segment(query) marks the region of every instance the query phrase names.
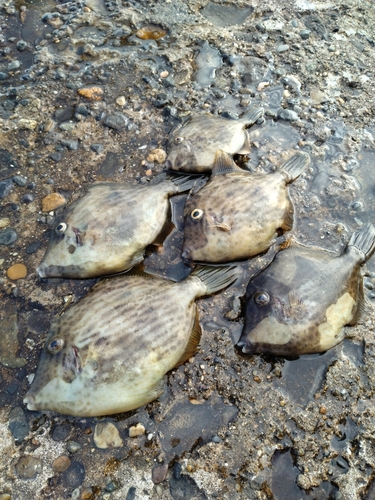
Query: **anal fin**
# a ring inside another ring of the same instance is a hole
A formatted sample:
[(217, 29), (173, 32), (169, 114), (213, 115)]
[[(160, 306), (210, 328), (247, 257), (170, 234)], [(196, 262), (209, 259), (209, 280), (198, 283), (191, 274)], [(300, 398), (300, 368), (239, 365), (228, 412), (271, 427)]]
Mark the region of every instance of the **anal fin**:
[(193, 356), (196, 351), (200, 341), (202, 332), (201, 327), (199, 321), (198, 311), (196, 307), (196, 313), (190, 337), (187, 345), (182, 355), (176, 364), (176, 367), (182, 364), (187, 360)]

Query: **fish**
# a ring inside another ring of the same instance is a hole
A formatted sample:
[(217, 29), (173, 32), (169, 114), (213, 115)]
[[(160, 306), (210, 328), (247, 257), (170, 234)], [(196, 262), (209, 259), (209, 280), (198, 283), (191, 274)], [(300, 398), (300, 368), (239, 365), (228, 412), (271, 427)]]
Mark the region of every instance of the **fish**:
[(276, 171), (270, 174), (252, 173), (239, 168), (230, 156), (221, 150), (217, 150), (211, 178), (203, 187), (186, 201), (184, 212), (184, 231), (183, 258), (195, 261), (217, 263), (249, 258), (268, 250), (282, 231), (290, 232), (293, 227), (294, 217), (294, 209), (287, 185), (299, 176), (310, 162), (309, 154), (302, 152), (297, 152)]
[(171, 131), (167, 146), (168, 154), (165, 164), (167, 169), (192, 173), (211, 172), (217, 150), (221, 149), (230, 154), (248, 154), (250, 150), (249, 136), (245, 127), (254, 124), (258, 119), (263, 117), (264, 112), (263, 108), (252, 108), (237, 120), (205, 114), (192, 116), (182, 124)]
[(163, 391), (163, 377), (168, 371), (184, 362), (193, 355), (200, 341), (201, 331), (195, 299), (217, 292), (233, 283), (238, 277), (238, 270), (233, 266), (211, 267), (198, 267), (184, 281), (176, 282), (148, 275), (138, 270), (99, 281), (84, 298), (68, 308), (63, 315), (57, 317), (52, 323), (45, 342), (33, 381), (24, 399), (24, 404), (32, 411), (51, 411), (74, 416), (92, 416), (107, 415), (136, 409), (157, 398)]
[(69, 205), (61, 214), (56, 217), (48, 247), (37, 269), (40, 278), (60, 277), (65, 278), (93, 278), (125, 271), (143, 260), (146, 247), (151, 244), (160, 241), (171, 226), (168, 216), (170, 208), (170, 196), (190, 189), (197, 180), (197, 176), (174, 174), (162, 174), (146, 185), (109, 182), (99, 182), (91, 184), (83, 196)]
[(341, 255), (316, 247), (303, 246), (292, 241), (277, 254), (273, 262), (248, 283), (245, 299), (245, 320), (243, 330), (237, 346), (245, 353), (265, 353), (292, 358), (305, 354), (324, 352), (341, 342), (345, 336), (344, 325), (355, 325), (361, 318), (366, 307), (364, 295), (361, 268), (375, 248), (375, 227), (371, 224), (365, 224), (353, 233), (345, 249)]

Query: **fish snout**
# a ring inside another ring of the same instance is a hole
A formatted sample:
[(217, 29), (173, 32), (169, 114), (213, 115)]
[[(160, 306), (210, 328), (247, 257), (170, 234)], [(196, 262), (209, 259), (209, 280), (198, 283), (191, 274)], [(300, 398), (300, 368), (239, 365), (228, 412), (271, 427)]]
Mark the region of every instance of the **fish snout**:
[(35, 405), (35, 398), (28, 393), (27, 393), (24, 399), (23, 398), (23, 403), (26, 405), (28, 410), (34, 411), (36, 410)]
[(185, 247), (184, 248), (182, 254), (182, 258), (187, 260), (191, 260), (191, 250), (189, 248)]
[(48, 267), (47, 265), (42, 263), (42, 264), (39, 265), (36, 270), (39, 275), (40, 278), (45, 278), (47, 277), (46, 270)]
[(237, 348), (243, 352), (241, 353), (247, 354), (251, 354), (255, 353), (255, 347), (253, 344), (240, 339), (236, 345), (234, 346)]

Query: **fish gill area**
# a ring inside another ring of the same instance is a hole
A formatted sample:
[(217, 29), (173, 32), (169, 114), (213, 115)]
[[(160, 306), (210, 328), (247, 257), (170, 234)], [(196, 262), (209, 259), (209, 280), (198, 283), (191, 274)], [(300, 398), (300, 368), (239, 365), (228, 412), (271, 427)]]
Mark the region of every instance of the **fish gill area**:
[[(23, 403), (52, 319), (86, 294), (96, 280), (40, 279), (35, 271), (45, 251), (58, 207), (79, 198), (88, 184), (98, 180), (127, 181), (145, 184), (163, 169), (168, 132), (191, 111), (238, 118), (251, 106), (263, 106), (266, 119), (248, 129), (252, 148), (243, 165), (251, 171), (270, 172), (279, 167), (286, 153), (296, 148), (310, 153), (311, 166), (289, 187), (296, 211), (295, 235), (299, 241), (341, 253), (354, 229), (375, 217), (375, 100), (375, 6), (370, 0), (209, 1), (85, 0), (74, 2), (47, 0), (0, 0), (0, 446), (0, 499), (173, 499), (313, 499), (354, 500), (375, 498), (375, 336), (375, 261), (373, 256), (364, 266), (364, 285), (368, 305), (360, 325), (346, 328), (347, 337), (341, 344), (321, 355), (305, 355), (294, 361), (262, 355), (243, 356), (235, 349), (243, 324), (241, 300), (249, 280), (265, 263), (265, 255), (240, 264), (241, 277), (225, 291), (197, 301), (203, 333), (198, 353), (165, 376), (165, 391), (159, 399), (133, 412), (100, 418), (74, 418), (52, 413), (28, 411)], [(172, 198), (175, 228), (160, 249), (148, 249), (145, 270), (179, 281), (190, 271), (181, 258), (184, 194)]]

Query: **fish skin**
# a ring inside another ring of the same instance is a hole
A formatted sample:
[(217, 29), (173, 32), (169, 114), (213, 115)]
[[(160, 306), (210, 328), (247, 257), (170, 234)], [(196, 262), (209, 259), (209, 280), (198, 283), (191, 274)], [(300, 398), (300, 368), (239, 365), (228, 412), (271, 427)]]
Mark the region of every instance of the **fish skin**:
[(279, 252), (270, 266), (264, 270), (249, 283), (246, 293), (246, 311), (244, 328), (237, 346), (245, 353), (267, 353), (288, 357), (296, 357), (302, 354), (324, 352), (342, 341), (345, 335), (344, 326), (356, 323), (363, 308), (364, 301), (363, 286), (360, 268), (374, 248), (375, 236), (375, 227), (368, 223), (354, 233), (342, 255), (334, 255), (330, 252), (315, 247), (291, 246)]
[(199, 342), (200, 329), (197, 325), (197, 308), (194, 299), (217, 291), (229, 285), (237, 278), (238, 272), (234, 267), (226, 266), (221, 268), (203, 268), (193, 272), (187, 279), (178, 283), (133, 272), (100, 281), (86, 296), (53, 321), (44, 346), (34, 379), (24, 401), (29, 410), (48, 410), (75, 416), (96, 416), (128, 411), (139, 407), (157, 398), (163, 390), (163, 377), (170, 370), (191, 356)]
[[(84, 195), (69, 206), (56, 218), (48, 248), (37, 270), (40, 277), (89, 278), (112, 274), (127, 270), (143, 260), (144, 251), (148, 244), (152, 244), (160, 233), (167, 218), (169, 209), (169, 197), (191, 187), (194, 182), (187, 177), (176, 174), (174, 179), (167, 179), (146, 185), (135, 185), (128, 183), (100, 182), (92, 184)], [(66, 224), (66, 230), (61, 234), (56, 232), (61, 224)], [(182, 182), (185, 178), (187, 183)]]
[[(271, 174), (256, 174), (240, 169), (226, 153), (218, 150), (211, 178), (205, 186), (187, 200), (184, 210), (184, 234), (183, 257), (197, 262), (228, 262), (249, 258), (267, 250), (275, 241), (278, 229), (291, 230), (290, 222), (293, 218), (293, 207), (286, 185), (298, 176), (310, 161), (308, 153), (297, 153), (275, 172)], [(201, 218), (193, 218), (196, 210), (203, 210)]]
[(246, 154), (250, 152), (248, 133), (244, 127), (254, 124), (258, 119), (262, 117), (264, 112), (263, 108), (250, 109), (250, 110), (239, 119), (235, 120), (209, 115), (195, 115), (180, 127), (173, 130), (168, 141), (168, 156), (166, 162), (166, 167), (171, 170), (181, 171), (193, 173), (210, 172), (214, 162), (215, 154), (218, 149), (222, 149), (227, 153), (232, 155), (237, 153)]

